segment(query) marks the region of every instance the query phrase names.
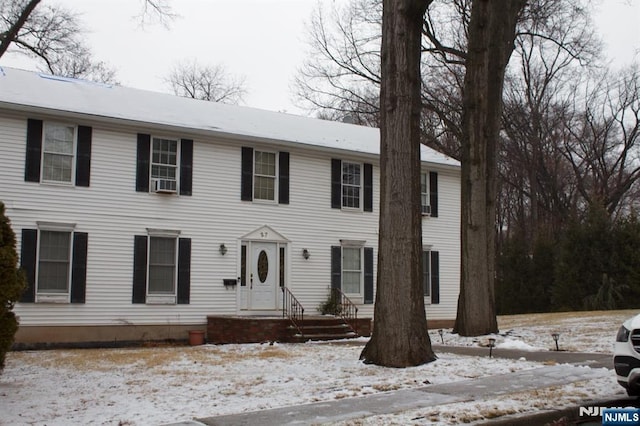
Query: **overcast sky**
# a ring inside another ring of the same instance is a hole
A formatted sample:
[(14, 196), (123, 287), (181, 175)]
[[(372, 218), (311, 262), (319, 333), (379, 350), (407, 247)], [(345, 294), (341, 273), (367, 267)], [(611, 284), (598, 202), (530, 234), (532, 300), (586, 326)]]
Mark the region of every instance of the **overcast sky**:
[[(247, 93), (244, 105), (270, 110), (302, 113), (293, 105), (293, 95), (290, 87), (297, 70), (307, 54), (306, 26), (319, 0), (168, 0), (178, 17), (168, 29), (160, 25), (146, 25), (143, 29), (135, 16), (140, 13), (142, 0), (43, 0), (41, 4), (60, 4), (79, 13), (82, 22), (88, 31), (86, 39), (97, 59), (107, 62), (117, 70), (117, 79), (124, 86), (167, 92), (169, 88), (163, 80), (176, 61), (197, 59), (200, 64), (223, 64), (231, 74), (245, 76)], [(640, 0), (605, 0), (600, 3), (595, 21), (607, 44), (605, 53), (618, 65), (631, 62), (633, 57), (640, 62)], [(0, 64), (35, 70), (35, 63), (15, 54), (6, 54), (1, 60)], [(343, 3), (349, 0), (321, 0), (327, 2)]]

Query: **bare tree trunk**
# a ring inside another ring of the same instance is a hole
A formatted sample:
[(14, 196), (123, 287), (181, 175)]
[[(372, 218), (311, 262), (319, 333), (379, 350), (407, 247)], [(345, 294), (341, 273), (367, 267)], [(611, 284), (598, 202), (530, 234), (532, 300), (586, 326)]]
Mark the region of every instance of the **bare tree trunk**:
[(469, 43), (464, 86), (462, 155), (461, 282), (457, 316), (454, 331), (466, 337), (498, 332), (495, 304), (494, 284), (495, 278), (495, 240), (497, 152), (502, 103), (502, 92), (506, 66), (513, 51), (517, 18), (525, 4), (526, 0), (473, 0), (469, 32)]
[(364, 362), (391, 367), (404, 367), (424, 364), (437, 359), (432, 350), (427, 328), (422, 283), (422, 220), (420, 206), (420, 99), (421, 77), (420, 73), (421, 35), (423, 17), (430, 0), (383, 0), (383, 15), (381, 109), (380, 221), (374, 332), (372, 337), (363, 350), (361, 356)]

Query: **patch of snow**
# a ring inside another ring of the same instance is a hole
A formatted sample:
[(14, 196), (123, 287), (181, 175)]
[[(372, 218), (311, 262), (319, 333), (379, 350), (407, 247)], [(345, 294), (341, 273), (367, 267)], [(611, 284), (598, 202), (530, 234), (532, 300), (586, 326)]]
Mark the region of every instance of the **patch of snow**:
[[(258, 344), (236, 345), (85, 350), (61, 350), (9, 352), (6, 367), (0, 378), (0, 424), (46, 424), (50, 426), (76, 424), (118, 424), (130, 426), (171, 423), (205, 417), (362, 396), (391, 391), (453, 382), (532, 369), (542, 365), (522, 358), (518, 360), (455, 355), (442, 351), (435, 362), (414, 368), (392, 369), (361, 363), (359, 356), (366, 338), (354, 342), (262, 345)], [(614, 372), (603, 368), (607, 375), (570, 384), (468, 402), (442, 405), (385, 416), (376, 416), (337, 424), (386, 425), (422, 424), (447, 425), (481, 422), (492, 418), (561, 408), (581, 401), (624, 395), (623, 389), (617, 384)], [(630, 315), (613, 313), (606, 318), (600, 315), (556, 319), (543, 326), (537, 316), (509, 326), (510, 331), (491, 337), (500, 339), (499, 346), (530, 350), (534, 348), (550, 349), (553, 343), (549, 332), (561, 330), (560, 346), (583, 352), (604, 352), (611, 347), (617, 328)], [(465, 338), (447, 332), (442, 334), (446, 345), (485, 345), (489, 337)], [(441, 343), (438, 331), (431, 331), (432, 342)]]
[(503, 342), (496, 344), (495, 348), (510, 349), (514, 349), (528, 351), (538, 351), (546, 349), (533, 346), (522, 341), (509, 338), (506, 338)]

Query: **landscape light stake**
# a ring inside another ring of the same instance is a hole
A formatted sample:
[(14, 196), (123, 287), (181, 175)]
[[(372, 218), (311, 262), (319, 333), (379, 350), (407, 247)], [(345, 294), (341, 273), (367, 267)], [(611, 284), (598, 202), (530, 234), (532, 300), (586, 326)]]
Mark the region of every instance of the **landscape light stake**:
[(558, 341), (559, 339), (559, 333), (552, 333), (552, 338), (554, 339), (556, 347), (556, 351), (559, 351)]
[(443, 344), (444, 344), (443, 335), (443, 331), (444, 330), (440, 329), (439, 328), (438, 333), (440, 336), (442, 343)]
[(489, 347), (490, 351), (489, 353), (489, 357), (492, 358), (492, 350), (495, 345), (496, 338), (489, 338)]

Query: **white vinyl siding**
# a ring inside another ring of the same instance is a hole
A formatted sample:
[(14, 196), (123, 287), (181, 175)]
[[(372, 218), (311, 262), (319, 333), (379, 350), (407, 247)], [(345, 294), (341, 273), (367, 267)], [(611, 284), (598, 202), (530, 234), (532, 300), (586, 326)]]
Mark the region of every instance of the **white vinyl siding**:
[(42, 153), (42, 182), (73, 183), (73, 178), (75, 166), (74, 161), (76, 128), (72, 126), (56, 123), (45, 122), (44, 127)]
[[(194, 139), (193, 197), (142, 197), (133, 189), (136, 181), (136, 139), (138, 133), (165, 132), (150, 125), (143, 128), (122, 122), (118, 125), (87, 116), (81, 123), (92, 126), (91, 187), (81, 191), (62, 185), (30, 185), (24, 181), (26, 118), (21, 114), (11, 113), (0, 116), (0, 126), (4, 132), (0, 142), (2, 157), (0, 197), (5, 204), (14, 230), (36, 228), (39, 220), (73, 223), (91, 236), (87, 256), (87, 298), (81, 309), (71, 304), (58, 305), (18, 303), (15, 310), (21, 319), (21, 326), (53, 325), (174, 324), (192, 325), (205, 323), (207, 315), (236, 315), (242, 278), (238, 287), (224, 286), (223, 280), (241, 277), (241, 237), (266, 224), (287, 238), (285, 278), (287, 285), (310, 314), (326, 299), (330, 285), (331, 250), (341, 239), (366, 240), (366, 247), (377, 247), (378, 214), (344, 214), (338, 209), (331, 209), (331, 159), (343, 155), (335, 152), (310, 149), (300, 144), (280, 145), (272, 151), (290, 151), (290, 183), (291, 203), (285, 207), (276, 203), (245, 203), (238, 196), (241, 180), (241, 146), (247, 142), (185, 131), (180, 136)], [(189, 304), (132, 304), (133, 247), (135, 235), (157, 236), (147, 233), (148, 229), (180, 229), (180, 237), (192, 238), (191, 265), (191, 292)], [(439, 168), (439, 221), (422, 221), (425, 243), (432, 244), (440, 253), (441, 304), (429, 308), (428, 318), (455, 318), (459, 276), (459, 168)], [(349, 153), (353, 163), (373, 163), (373, 207), (377, 208), (379, 201), (379, 168), (374, 156)], [(372, 304), (359, 306), (359, 317), (373, 316)], [(229, 250), (223, 257), (218, 251), (222, 242)], [(302, 255), (304, 247), (312, 256), (306, 261)], [(270, 141), (264, 140), (261, 149), (266, 151)], [(20, 250), (20, 232), (16, 232), (18, 244)], [(244, 277), (248, 287), (250, 277)]]

